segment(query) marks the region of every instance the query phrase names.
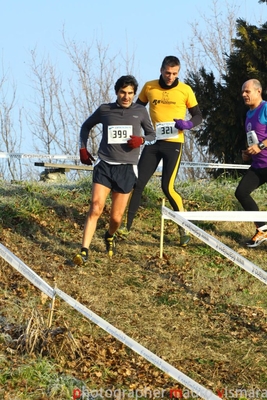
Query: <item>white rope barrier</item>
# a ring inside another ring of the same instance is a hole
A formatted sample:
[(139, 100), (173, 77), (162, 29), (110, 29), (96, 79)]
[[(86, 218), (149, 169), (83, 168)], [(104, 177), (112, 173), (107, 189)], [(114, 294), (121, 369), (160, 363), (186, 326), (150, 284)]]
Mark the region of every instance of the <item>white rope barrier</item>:
[(30, 158), (37, 159), (62, 160), (71, 160), (75, 161), (76, 160), (80, 160), (79, 156), (71, 155), (61, 155), (41, 154), (32, 154), (18, 153), (14, 153), (0, 152), (0, 158), (5, 159), (15, 158), (16, 159), (32, 159)]
[(69, 296), (65, 293), (58, 289), (56, 289), (57, 294), (67, 303), (72, 307), (78, 311), (83, 315), (90, 320), (124, 344), (135, 352), (140, 355), (154, 365), (179, 382), (204, 399), (215, 400), (220, 398), (212, 393), (212, 392), (196, 382), (192, 379), (153, 353), (112, 325), (88, 309), (80, 303)]
[(174, 379), (205, 400), (220, 400), (220, 397), (216, 396), (213, 392), (207, 389), (177, 369), (156, 355), (115, 327), (93, 312), (58, 288), (53, 288), (50, 286), (39, 276), (4, 246), (0, 243), (0, 255), (12, 266), (33, 284), (52, 299), (57, 295), (68, 304), (77, 311), (128, 347)]
[[(79, 161), (80, 159), (78, 155), (63, 155), (41, 154), (34, 154), (16, 153), (0, 152), (0, 158), (5, 159), (15, 158), (18, 159), (32, 159), (30, 158), (39, 159), (62, 160), (68, 160)], [(182, 167), (199, 168), (222, 169), (247, 169), (250, 167), (249, 165), (235, 164), (211, 163), (182, 161), (181, 164)]]
[[(228, 259), (234, 263), (238, 265), (252, 275), (265, 284), (267, 284), (267, 272), (266, 272), (230, 248), (189, 221), (182, 216), (181, 216), (179, 212), (175, 212), (171, 210), (163, 205), (162, 208), (162, 219), (170, 219), (178, 224), (191, 233), (196, 237), (220, 253)], [(161, 251), (162, 249), (163, 239), (161, 237)], [(162, 250), (161, 252), (161, 258), (162, 256)]]
[(54, 289), (49, 286), (43, 279), (32, 270), (17, 257), (4, 246), (0, 243), (0, 253), (1, 257), (5, 260), (22, 275), (28, 279), (32, 284), (38, 288), (49, 297), (53, 299), (54, 293)]
[[(263, 211), (264, 212), (258, 211), (249, 211), (251, 212), (245, 211), (189, 211), (187, 212), (174, 212), (178, 215), (190, 221), (220, 221), (245, 222), (252, 221), (250, 222), (259, 221), (267, 221), (267, 212)], [(165, 219), (169, 219), (169, 217), (164, 216)]]
[(232, 164), (214, 163), (194, 162), (181, 161), (181, 166), (185, 167), (198, 168), (225, 169), (247, 169), (251, 166), (250, 165), (236, 164)]

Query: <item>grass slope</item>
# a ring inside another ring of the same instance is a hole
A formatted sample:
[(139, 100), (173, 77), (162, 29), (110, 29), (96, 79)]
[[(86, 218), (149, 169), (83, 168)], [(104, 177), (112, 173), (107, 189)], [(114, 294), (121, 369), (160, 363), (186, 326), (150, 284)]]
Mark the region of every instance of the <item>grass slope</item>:
[[(267, 387), (266, 346), (267, 332), (267, 302), (265, 285), (193, 236), (186, 249), (178, 246), (177, 224), (165, 220), (164, 257), (159, 259), (161, 193), (159, 178), (154, 178), (145, 190), (140, 208), (129, 239), (117, 241), (117, 253), (111, 261), (104, 252), (103, 235), (107, 227), (110, 205), (109, 201), (101, 218), (91, 246), (90, 261), (86, 267), (72, 266), (72, 257), (80, 248), (83, 226), (91, 191), (91, 180), (84, 180), (73, 184), (23, 183), (19, 185), (3, 184), (0, 190), (1, 224), (0, 229), (1, 243), (5, 246), (51, 285), (55, 285), (178, 369), (215, 393), (219, 390), (232, 391), (231, 398), (241, 398), (249, 390), (264, 391)], [(187, 389), (182, 386), (89, 321), (62, 301), (57, 298), (51, 328), (47, 327), (50, 305), (50, 301), (7, 263), (0, 258), (0, 398), (5, 400), (28, 399), (73, 399), (73, 390), (84, 387), (97, 393), (104, 390), (107, 395), (117, 390), (126, 390), (129, 398), (134, 391), (162, 390), (166, 398), (170, 398), (170, 388)], [(176, 182), (188, 210), (241, 210), (233, 196), (237, 181), (219, 180), (198, 182)], [(243, 242), (254, 233), (253, 223), (213, 222), (199, 222), (197, 225), (260, 267), (266, 270), (267, 242), (254, 249), (246, 249)], [(266, 210), (266, 194), (263, 188), (254, 193), (261, 209)]]

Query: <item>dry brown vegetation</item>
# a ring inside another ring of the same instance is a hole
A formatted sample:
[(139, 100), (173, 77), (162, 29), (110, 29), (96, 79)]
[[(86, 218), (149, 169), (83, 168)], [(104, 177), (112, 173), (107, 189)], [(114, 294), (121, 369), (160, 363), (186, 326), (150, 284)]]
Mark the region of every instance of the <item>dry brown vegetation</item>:
[[(5, 246), (51, 285), (55, 285), (178, 369), (215, 393), (220, 389), (255, 388), (263, 390), (267, 387), (266, 346), (267, 332), (267, 305), (265, 285), (209, 247), (193, 237), (185, 249), (178, 245), (177, 225), (170, 221), (165, 221), (164, 257), (160, 260), (159, 253), (161, 193), (156, 182), (151, 182), (144, 194), (142, 204), (129, 239), (117, 241), (117, 254), (110, 260), (104, 252), (103, 236), (108, 222), (109, 203), (106, 208), (93, 241), (88, 266), (74, 267), (70, 260), (80, 247), (83, 225), (90, 195), (90, 181), (82, 181), (71, 185), (39, 184), (6, 185), (1, 190), (1, 243)], [(167, 390), (181, 385), (95, 325), (57, 298), (51, 327), (47, 328), (50, 300), (1, 258), (0, 263), (0, 385), (0, 396), (4, 399), (71, 399), (72, 388), (82, 383), (91, 389), (107, 388), (132, 390), (146, 388)], [(187, 210), (225, 210), (238, 209), (233, 194), (236, 182), (204, 183), (202, 189), (198, 183), (180, 184)], [(266, 243), (255, 249), (246, 249), (243, 242), (254, 232), (253, 223), (201, 222), (199, 226), (263, 269), (267, 266)], [(267, 208), (263, 190), (257, 194), (262, 209)], [(43, 368), (36, 378), (41, 363), (52, 365), (50, 374)], [(74, 377), (70, 384), (58, 380), (59, 376)], [(26, 366), (30, 366), (27, 377), (20, 373)], [(55, 390), (55, 375), (58, 385)]]

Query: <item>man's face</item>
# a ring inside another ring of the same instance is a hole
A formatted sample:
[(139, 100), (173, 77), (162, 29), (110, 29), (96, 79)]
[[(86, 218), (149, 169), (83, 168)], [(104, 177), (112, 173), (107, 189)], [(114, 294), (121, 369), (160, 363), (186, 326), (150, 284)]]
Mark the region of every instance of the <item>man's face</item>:
[(242, 96), (245, 104), (249, 106), (250, 108), (251, 109), (256, 108), (260, 103), (262, 98), (261, 95), (261, 91), (259, 88), (255, 88), (253, 82), (247, 81), (249, 82), (245, 82), (242, 87)]
[(169, 67), (171, 66), (167, 66), (163, 68), (162, 67), (160, 71), (163, 79), (166, 85), (171, 86), (175, 80), (178, 76), (178, 75), (180, 68), (179, 66)]
[(117, 94), (117, 101), (120, 106), (124, 108), (129, 108), (131, 105), (133, 101), (134, 95), (134, 90), (133, 86), (129, 86), (122, 88), (120, 88)]

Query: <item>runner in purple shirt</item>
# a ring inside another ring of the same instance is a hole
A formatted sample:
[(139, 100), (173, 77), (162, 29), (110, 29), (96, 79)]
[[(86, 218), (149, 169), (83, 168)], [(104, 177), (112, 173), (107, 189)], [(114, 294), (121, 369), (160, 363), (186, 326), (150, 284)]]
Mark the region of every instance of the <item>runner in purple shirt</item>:
[[(262, 87), (260, 82), (255, 79), (250, 79), (243, 84), (242, 89), (242, 96), (245, 104), (249, 106), (249, 109), (246, 115), (245, 125), (248, 141), (248, 147), (246, 150), (242, 150), (242, 155), (243, 161), (247, 161), (251, 160), (251, 166), (241, 180), (236, 190), (235, 195), (238, 200), (246, 211), (259, 211), (259, 207), (250, 194), (263, 184), (267, 182), (267, 102), (262, 100)], [(266, 240), (267, 240), (267, 226), (266, 222), (258, 221), (260, 222), (255, 222), (256, 232), (254, 236), (245, 243), (249, 247), (256, 247)]]

